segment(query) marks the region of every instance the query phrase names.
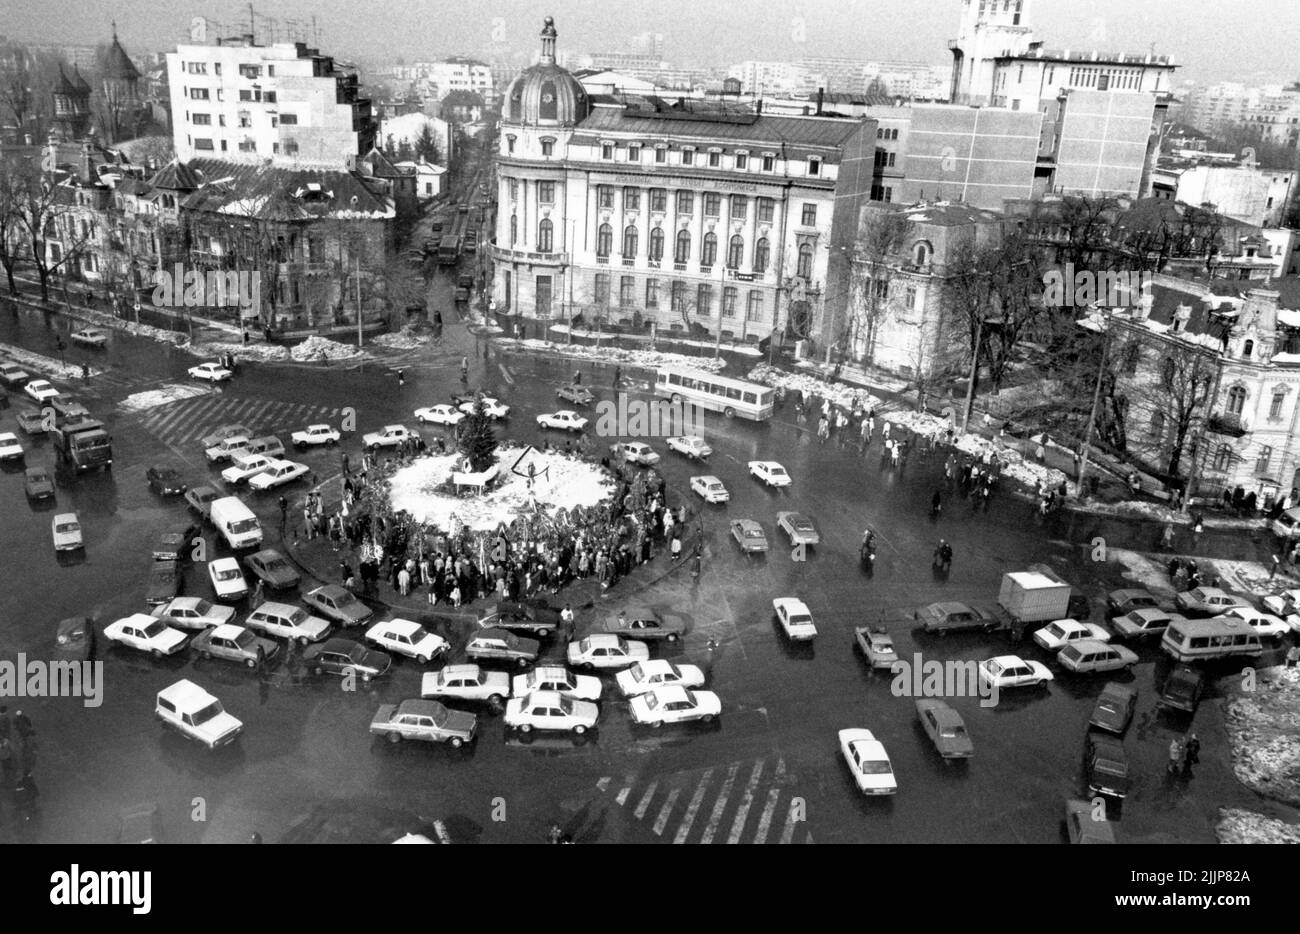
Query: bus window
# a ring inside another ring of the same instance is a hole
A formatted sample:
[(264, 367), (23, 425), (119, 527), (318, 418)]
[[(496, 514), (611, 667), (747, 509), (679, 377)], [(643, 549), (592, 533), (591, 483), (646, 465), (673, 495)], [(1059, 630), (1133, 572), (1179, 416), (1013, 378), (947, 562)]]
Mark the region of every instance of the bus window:
[(742, 397), (741, 391), (737, 388), (733, 387), (728, 387), (727, 394), (728, 399), (733, 400), (740, 400)]
[(753, 404), (757, 401), (756, 398), (756, 394), (751, 392), (744, 392), (742, 398), (745, 403)]
[(682, 377), (678, 373), (673, 373), (668, 376), (669, 382), (673, 385), (680, 386), (683, 382)]
[(1210, 643), (1209, 637), (1203, 636), (1190, 638), (1188, 645), (1191, 648), (1205, 648), (1209, 647)]

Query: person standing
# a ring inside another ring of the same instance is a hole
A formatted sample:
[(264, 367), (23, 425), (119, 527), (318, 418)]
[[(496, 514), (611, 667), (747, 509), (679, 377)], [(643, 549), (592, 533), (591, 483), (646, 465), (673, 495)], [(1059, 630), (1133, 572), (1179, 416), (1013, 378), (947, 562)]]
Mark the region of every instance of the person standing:
[(1300, 664), (1300, 646), (1292, 645), (1288, 650), (1286, 654), (1286, 667), (1293, 668)]
[(259, 578), (253, 592), (251, 605), (254, 609), (262, 604), (264, 597), (264, 581)]
[(31, 721), (22, 710), (17, 710), (15, 714), (14, 725), (25, 758), (28, 753), (29, 749), (34, 747), (36, 732)]
[(1278, 570), (1280, 563), (1280, 557), (1275, 554), (1271, 558), (1271, 567), (1268, 579), (1269, 581), (1273, 580)]
[(1192, 766), (1199, 764), (1199, 756), (1200, 742), (1195, 733), (1190, 733), (1184, 745), (1184, 771), (1190, 775)]
[(15, 755), (9, 738), (5, 736), (0, 736), (0, 773), (2, 773), (5, 787), (10, 787), (14, 784), (16, 771), (15, 760)]
[(672, 561), (676, 562), (680, 560), (682, 546), (682, 542), (679, 536), (674, 535), (671, 540), (670, 553)]
[(701, 549), (697, 547), (692, 562), (692, 577), (693, 581), (698, 581), (702, 570), (702, 556)]
[(1178, 737), (1171, 738), (1168, 754), (1168, 760), (1167, 773), (1170, 775), (1176, 775), (1181, 771), (1183, 764), (1184, 751)]
[(572, 636), (575, 619), (575, 616), (570, 605), (566, 603), (560, 615), (561, 624), (566, 638)]

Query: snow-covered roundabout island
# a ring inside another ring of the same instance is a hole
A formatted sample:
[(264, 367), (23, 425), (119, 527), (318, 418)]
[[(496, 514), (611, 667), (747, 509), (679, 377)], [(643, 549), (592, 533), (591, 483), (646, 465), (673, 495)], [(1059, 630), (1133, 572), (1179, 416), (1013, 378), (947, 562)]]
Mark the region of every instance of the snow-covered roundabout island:
[(459, 454), (418, 458), (413, 464), (399, 469), (389, 479), (389, 505), (394, 512), (407, 512), (416, 523), (426, 523), (444, 530), (490, 531), (511, 523), (522, 514), (536, 514), (538, 509), (549, 512), (572, 512), (575, 507), (593, 507), (613, 498), (616, 482), (603, 468), (576, 456), (505, 444), (495, 451), (496, 477), (484, 493), (468, 492), (456, 496), (453, 475), (461, 472), (464, 457)]

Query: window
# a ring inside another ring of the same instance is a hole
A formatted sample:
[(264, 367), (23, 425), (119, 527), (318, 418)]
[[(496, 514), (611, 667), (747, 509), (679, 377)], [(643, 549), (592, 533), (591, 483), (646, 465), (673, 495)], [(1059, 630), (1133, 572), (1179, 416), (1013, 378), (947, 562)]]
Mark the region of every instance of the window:
[(1285, 403), (1286, 394), (1285, 390), (1279, 389), (1274, 392), (1272, 396), (1269, 415), (1270, 419), (1276, 420), (1282, 418), (1282, 413)]
[(241, 89), (239, 92), (239, 100), (245, 102), (251, 102), (259, 99), (260, 95), (255, 95), (253, 91), (246, 89)]
[(256, 148), (255, 141), (247, 138), (239, 142), (238, 146), (239, 152), (255, 152)]
[(1248, 359), (1252, 358), (1254, 347), (1254, 340), (1246, 339), (1243, 344), (1242, 353), (1243, 358)]
[(746, 320), (750, 322), (756, 322), (761, 320), (763, 315), (763, 297), (761, 292), (757, 291), (750, 291), (748, 297), (748, 302)]
[(606, 186), (598, 186), (598, 203), (600, 208), (605, 209), (610, 209), (614, 208), (614, 192), (612, 187)]
[(191, 74), (207, 74), (207, 64), (199, 62), (186, 63), (186, 71)]
[(641, 160), (641, 144), (628, 144), (628, 161), (631, 163), (639, 163)]
[(195, 125), (210, 126), (211, 124), (211, 115), (206, 113), (196, 113), (192, 115), (192, 121)]
[(667, 162), (667, 151), (665, 147), (659, 146), (655, 150), (655, 162), (662, 164)]
[(727, 267), (733, 270), (739, 268), (743, 258), (744, 246), (744, 241), (743, 237), (737, 234), (732, 236), (730, 240), (727, 261)]
[(261, 68), (256, 65), (248, 65), (242, 64), (238, 66), (239, 75), (246, 78), (259, 78), (261, 75)]
[(649, 210), (656, 212), (666, 212), (667, 192), (665, 189), (650, 189), (649, 194)]
[(924, 266), (929, 262), (930, 254), (930, 248), (929, 244), (923, 241), (918, 241), (913, 248), (913, 264), (919, 266)]
[(720, 217), (720, 209), (721, 197), (719, 193), (713, 192), (706, 192), (703, 197), (703, 212), (705, 217)]
[(208, 89), (204, 88), (190, 88), (190, 98), (193, 100), (209, 100), (210, 98)]
[(736, 287), (724, 287), (723, 292), (722, 317), (727, 318), (735, 318), (737, 297), (738, 291)]
[(810, 176), (820, 176), (821, 160), (818, 158), (808, 158), (807, 173)]
[(816, 226), (817, 204), (805, 203), (802, 207), (801, 222), (802, 226)]
[(555, 204), (555, 182), (537, 182), (537, 192), (538, 202), (544, 204)]
[(648, 259), (656, 263), (662, 261), (664, 249), (665, 236), (662, 227), (656, 227), (650, 230), (649, 241), (649, 248)]
[(684, 264), (688, 262), (691, 249), (691, 236), (688, 230), (682, 230), (677, 234), (674, 261), (679, 264)]
[(297, 115), (292, 113), (280, 113), (280, 121), (282, 125), (297, 125), (298, 123)]
[(516, 138), (515, 134), (506, 134), (507, 154), (514, 154), (515, 150)]
[(711, 231), (706, 233), (703, 239), (700, 261), (701, 266), (711, 267), (715, 264), (717, 255), (717, 235)]
[(1214, 471), (1224, 472), (1228, 469), (1232, 455), (1232, 451), (1230, 446), (1225, 444), (1220, 446), (1216, 452), (1214, 459), (1213, 465)]
[(1228, 390), (1227, 405), (1227, 410), (1229, 414), (1240, 414), (1243, 409), (1247, 394), (1246, 389), (1240, 386), (1235, 386)]
[(599, 225), (597, 239), (597, 257), (608, 257), (612, 249), (612, 226), (606, 223)]
[(695, 153), (694, 149), (684, 148), (681, 152), (681, 164), (687, 166), (693, 165)]
[(620, 285), (619, 304), (620, 308), (629, 308), (635, 305), (635, 278), (627, 275), (620, 278)]
[(639, 237), (637, 228), (633, 225), (629, 225), (625, 228), (623, 240), (622, 255), (626, 258), (632, 258), (636, 256), (638, 251), (638, 243)]
[(659, 280), (655, 278), (649, 278), (646, 283), (646, 295), (645, 304), (647, 309), (657, 309), (659, 304), (658, 300), (659, 286)]
[(601, 143), (601, 159), (607, 161), (612, 161), (614, 158), (614, 152), (615, 148), (612, 143)]
[(251, 127), (251, 116), (248, 111), (240, 111), (238, 114), (238, 126), (242, 128), (247, 128)]
[(752, 268), (754, 273), (764, 273), (768, 266), (770, 258), (770, 246), (768, 238), (759, 238), (756, 242), (754, 251)]
[(549, 317), (551, 312), (552, 282), (552, 277), (548, 275), (536, 275), (535, 280), (535, 312), (537, 317), (544, 318)]
[(693, 193), (689, 191), (679, 191), (677, 194), (677, 213), (682, 214), (689, 214), (693, 213)]
[(512, 214), (510, 218), (509, 237), (509, 243), (513, 246), (518, 242), (518, 215)]
[(639, 210), (640, 200), (640, 190), (636, 188), (624, 188), (624, 210)]
[(610, 301), (610, 278), (609, 274), (603, 273), (597, 273), (594, 280), (595, 302), (598, 308), (602, 310), (608, 310)]
[(744, 220), (747, 216), (747, 212), (748, 198), (742, 195), (731, 195), (731, 215), (733, 220)]
[(1271, 446), (1263, 446), (1260, 450), (1257, 460), (1255, 469), (1256, 473), (1268, 473), (1272, 452)]
[(757, 218), (760, 223), (772, 223), (774, 219), (774, 208), (775, 202), (772, 198), (761, 197), (757, 199)]
[(712, 284), (704, 283), (698, 286), (697, 293), (697, 313), (701, 316), (708, 317), (712, 317)]
[(552, 157), (554, 150), (554, 140), (550, 139), (542, 139), (541, 144), (542, 155), (545, 157)]
[(767, 172), (772, 172), (774, 169), (774, 164), (775, 158), (773, 154), (765, 153), (762, 157), (762, 171)]
[(682, 314), (685, 310), (685, 283), (680, 280), (673, 280), (671, 284), (670, 299), (670, 305), (671, 311)]
[(510, 179), (508, 184), (509, 190), (509, 197), (512, 202), (517, 201), (518, 193), (518, 179)]
[(194, 148), (197, 150), (201, 150), (210, 151), (214, 148), (212, 140), (207, 138), (196, 138), (194, 141)]
[(813, 254), (812, 245), (808, 243), (803, 243), (799, 248), (796, 275), (806, 280), (811, 278), (812, 274), (812, 262)]
[(553, 225), (549, 218), (541, 220), (538, 225), (538, 240), (537, 245), (538, 251), (544, 253), (550, 253), (553, 249)]
[(265, 91), (261, 96), (262, 103), (277, 103), (277, 91)]
[(708, 154), (708, 166), (716, 168), (721, 166), (721, 151), (710, 151)]
[(742, 153), (736, 153), (735, 158), (735, 168), (739, 170), (747, 170), (748, 156), (746, 153), (740, 152)]

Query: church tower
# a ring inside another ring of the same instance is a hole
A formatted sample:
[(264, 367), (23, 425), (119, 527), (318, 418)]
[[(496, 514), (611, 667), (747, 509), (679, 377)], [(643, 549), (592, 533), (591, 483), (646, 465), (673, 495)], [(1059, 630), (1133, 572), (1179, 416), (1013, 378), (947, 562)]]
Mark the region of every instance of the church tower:
[(954, 58), (951, 87), (952, 103), (987, 105), (993, 96), (995, 58), (1009, 51), (1014, 54), (1027, 52), (1032, 38), (1032, 30), (1027, 26), (1030, 0), (964, 0), (958, 37), (948, 42)]
[(91, 89), (81, 76), (79, 70), (74, 69), (74, 77), (70, 80), (60, 64), (59, 71), (59, 78), (53, 90), (54, 113), (52, 134), (57, 140), (64, 141), (82, 140), (88, 136), (91, 119), (90, 97)]
[(112, 42), (102, 63), (101, 92), (104, 105), (102, 119), (105, 142), (109, 144), (133, 137), (141, 126), (141, 107), (138, 88), (140, 73), (120, 43), (114, 22)]

